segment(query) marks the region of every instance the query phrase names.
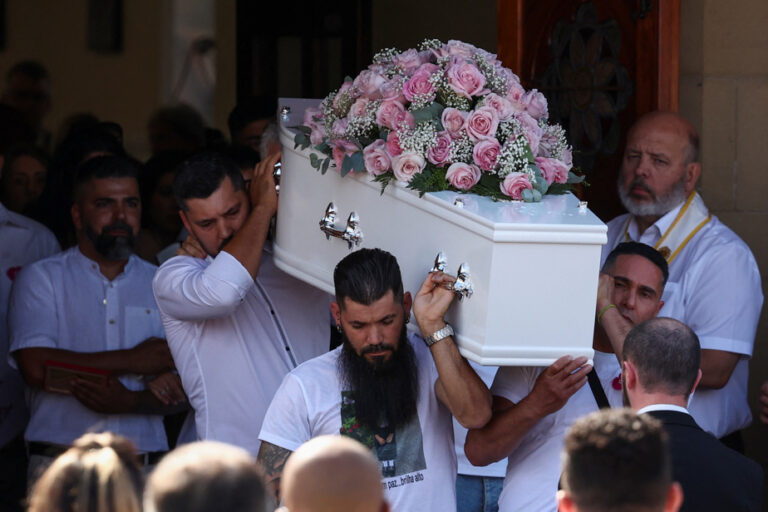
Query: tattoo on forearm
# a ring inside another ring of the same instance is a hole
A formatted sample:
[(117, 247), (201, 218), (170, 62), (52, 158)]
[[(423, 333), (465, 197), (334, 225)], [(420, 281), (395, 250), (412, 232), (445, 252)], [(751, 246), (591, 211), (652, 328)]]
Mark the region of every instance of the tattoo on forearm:
[(280, 482), (284, 466), (288, 457), (291, 455), (292, 451), (283, 448), (267, 442), (262, 442), (257, 459), (264, 472), (267, 483), (271, 486), (275, 496), (276, 503), (280, 503)]

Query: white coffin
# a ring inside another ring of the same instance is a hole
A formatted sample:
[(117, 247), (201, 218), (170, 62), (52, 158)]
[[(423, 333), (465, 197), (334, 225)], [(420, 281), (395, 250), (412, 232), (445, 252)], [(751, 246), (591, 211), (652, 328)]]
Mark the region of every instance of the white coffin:
[[(302, 123), (304, 109), (319, 104), (319, 100), (281, 99), (281, 105), (291, 106), (291, 114), (281, 120), (280, 137), (283, 148), (283, 166), (275, 245), (275, 263), (286, 272), (333, 294), (333, 270), (337, 262), (356, 248), (378, 247), (393, 253), (400, 263), (405, 289), (415, 294), (440, 250), (447, 257), (447, 271), (455, 276), (461, 262), (469, 265), (475, 294), (453, 304), (447, 318), (454, 327), (460, 351), (467, 358), (484, 365), (506, 365), (547, 366), (564, 354), (593, 358), (592, 339), (601, 247), (606, 241), (606, 226), (571, 194), (545, 197), (541, 203), (494, 202), (488, 198), (451, 192), (428, 193), (423, 197), (405, 187), (391, 184), (381, 196), (380, 187), (368, 174), (340, 176), (332, 166), (324, 176), (309, 165), (310, 150), (294, 150), (294, 131), (287, 128)], [(338, 207), (337, 225), (344, 225), (350, 212), (357, 212), (364, 241), (352, 250), (339, 238), (327, 238), (318, 225), (330, 201)], [(453, 205), (457, 196), (463, 199), (464, 207)]]

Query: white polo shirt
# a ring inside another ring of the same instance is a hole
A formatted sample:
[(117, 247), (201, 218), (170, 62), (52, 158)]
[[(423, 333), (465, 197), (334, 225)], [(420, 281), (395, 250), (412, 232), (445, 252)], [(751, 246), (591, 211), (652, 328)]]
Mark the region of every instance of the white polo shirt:
[[(576, 419), (598, 410), (597, 402), (587, 382), (575, 393), (561, 409), (541, 419), (523, 438), (516, 449), (508, 456), (507, 471), (499, 501), (499, 512), (557, 512), (556, 494), (562, 469), (561, 458), (566, 432)], [(516, 404), (532, 391), (538, 377), (546, 368), (538, 367), (501, 367), (498, 372), (491, 389), (493, 395), (505, 398)], [(619, 373), (616, 355), (595, 351), (593, 362), (606, 396), (611, 407), (622, 407), (621, 391), (615, 389), (613, 383)]]
[(61, 250), (55, 237), (46, 227), (31, 219), (8, 210), (0, 202), (0, 447), (5, 445), (22, 431), (28, 418), (28, 414), (24, 400), (24, 383), (18, 372), (8, 364), (8, 356), (9, 342), (7, 324), (7, 308), (13, 282), (16, 276), (23, 266), (52, 255)]
[(186, 393), (194, 410), (197, 433), (200, 438), (227, 442), (242, 447), (256, 456), (260, 445), (258, 435), (267, 407), (285, 375), (300, 363), (328, 351), (330, 340), (330, 295), (288, 275), (275, 267), (269, 250), (265, 249), (256, 281), (236, 258), (223, 251), (214, 258), (201, 259), (178, 255), (164, 263), (157, 272), (153, 285), (172, 354)]
[[(93, 352), (129, 349), (150, 337), (165, 337), (152, 293), (151, 284), (156, 267), (134, 255), (130, 257), (122, 273), (111, 281), (100, 272), (99, 265), (82, 254), (77, 246), (25, 267), (18, 275), (12, 291), (9, 309), (10, 351), (38, 347), (54, 348), (80, 352)], [(103, 414), (92, 411), (71, 396), (30, 389), (27, 394), (31, 417), (24, 437), (29, 441), (68, 445), (87, 431), (110, 431), (130, 438), (141, 452), (164, 451), (168, 448), (161, 415), (117, 414)], [(145, 390), (143, 377), (136, 375), (124, 375), (119, 379), (130, 391)]]
[[(699, 337), (702, 349), (720, 350), (740, 354), (740, 358), (728, 383), (721, 389), (698, 389), (689, 402), (689, 411), (700, 427), (719, 438), (749, 425), (752, 417), (747, 399), (748, 364), (753, 351), (755, 335), (763, 301), (759, 270), (749, 247), (731, 230), (713, 215), (709, 223), (699, 230), (673, 261), (670, 266), (670, 275), (663, 294), (664, 305), (659, 314), (660, 317), (672, 317), (688, 325)], [(640, 236), (634, 218), (629, 222), (628, 233), (631, 240), (653, 245), (668, 228), (680, 210), (679, 206), (661, 218)], [(608, 242), (603, 248), (603, 262), (612, 249), (625, 240), (624, 230), (628, 215), (624, 214), (608, 222)]]

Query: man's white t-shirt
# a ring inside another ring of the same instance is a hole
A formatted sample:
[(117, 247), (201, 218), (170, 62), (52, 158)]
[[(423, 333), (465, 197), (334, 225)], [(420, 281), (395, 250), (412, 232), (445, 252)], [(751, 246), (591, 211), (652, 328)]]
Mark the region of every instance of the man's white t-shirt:
[[(759, 270), (749, 247), (730, 229), (713, 216), (697, 233), (670, 264), (670, 275), (663, 294), (664, 305), (657, 316), (674, 318), (689, 326), (699, 337), (701, 348), (725, 351), (741, 355), (730, 379), (722, 389), (698, 389), (690, 399), (689, 411), (701, 428), (719, 438), (750, 425), (752, 417), (747, 399), (748, 363), (753, 351), (754, 341), (763, 301)], [(675, 219), (681, 207), (677, 207), (658, 220), (640, 236), (634, 219), (629, 224), (627, 234), (631, 240), (654, 245)], [(602, 262), (619, 243), (626, 241), (625, 231), (628, 215), (621, 215), (608, 223), (608, 243), (603, 247)]]
[[(570, 398), (564, 407), (540, 420), (523, 438), (515, 451), (510, 454), (507, 461), (507, 472), (499, 502), (499, 512), (553, 512), (557, 511), (556, 494), (561, 473), (561, 454), (567, 429), (580, 417), (599, 409), (588, 382)], [(540, 367), (501, 367), (497, 374), (491, 390), (492, 395), (505, 398), (517, 404), (530, 393), (538, 377), (546, 368)], [(615, 355), (595, 352), (594, 364), (611, 407), (621, 407), (621, 392), (614, 388), (619, 366)]]
[(343, 433), (368, 445), (381, 462), (383, 473), (382, 485), (393, 511), (454, 511), (456, 507), (455, 485), (456, 460), (453, 448), (453, 432), (450, 412), (437, 398), (434, 387), (438, 374), (430, 352), (418, 336), (413, 334), (408, 337), (416, 355), (419, 380), (419, 394), (416, 418), (406, 426), (395, 429), (390, 443), (379, 443), (373, 434), (355, 422), (352, 400), (343, 388), (339, 372), (338, 360), (342, 347), (304, 363), (286, 376), (272, 401), (265, 417), (259, 438), (264, 441), (294, 452), (309, 439), (322, 435)]

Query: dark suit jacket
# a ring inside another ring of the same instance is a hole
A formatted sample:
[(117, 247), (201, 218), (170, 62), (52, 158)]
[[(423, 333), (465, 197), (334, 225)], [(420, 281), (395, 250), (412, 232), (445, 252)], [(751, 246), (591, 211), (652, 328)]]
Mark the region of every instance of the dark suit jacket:
[(718, 512), (761, 511), (763, 473), (762, 468), (754, 461), (725, 446), (715, 437), (701, 429), (690, 415), (675, 411), (653, 411), (648, 413), (662, 422), (670, 438), (670, 444), (673, 478), (681, 484), (684, 492), (684, 500), (681, 511)]

